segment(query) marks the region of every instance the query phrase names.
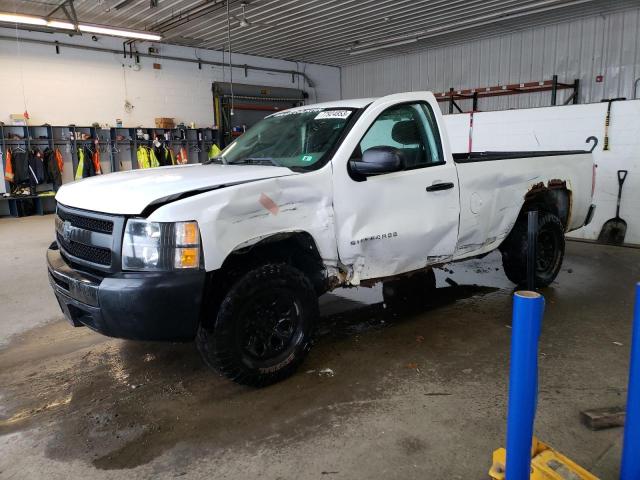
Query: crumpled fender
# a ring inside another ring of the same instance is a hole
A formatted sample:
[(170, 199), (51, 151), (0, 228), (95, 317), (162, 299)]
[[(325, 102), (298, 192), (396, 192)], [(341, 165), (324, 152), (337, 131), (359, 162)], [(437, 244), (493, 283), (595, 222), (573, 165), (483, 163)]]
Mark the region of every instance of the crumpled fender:
[(153, 221), (182, 221), (197, 220), (201, 235), (205, 269), (211, 271), (220, 268), (227, 256), (236, 250), (255, 243), (267, 237), (281, 233), (299, 231), (309, 233), (314, 240), (323, 262), (328, 266), (338, 265), (332, 197), (331, 168), (327, 166), (319, 170), (301, 175), (285, 176), (254, 181), (201, 193), (166, 204), (156, 209), (148, 218)]

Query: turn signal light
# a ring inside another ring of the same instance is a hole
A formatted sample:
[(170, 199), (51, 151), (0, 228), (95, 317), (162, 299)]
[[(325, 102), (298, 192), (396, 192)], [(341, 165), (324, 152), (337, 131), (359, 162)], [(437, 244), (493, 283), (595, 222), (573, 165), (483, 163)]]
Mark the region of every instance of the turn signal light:
[(199, 248), (190, 247), (188, 248), (176, 248), (175, 255), (175, 269), (192, 268), (197, 268), (199, 265)]
[(199, 244), (199, 235), (198, 226), (196, 222), (179, 222), (175, 224), (176, 232), (176, 245), (195, 245)]

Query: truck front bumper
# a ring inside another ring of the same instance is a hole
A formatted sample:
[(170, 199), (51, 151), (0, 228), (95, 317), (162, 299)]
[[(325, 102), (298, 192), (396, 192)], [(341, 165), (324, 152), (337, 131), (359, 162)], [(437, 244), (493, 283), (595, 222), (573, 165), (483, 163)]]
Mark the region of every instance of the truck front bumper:
[(138, 340), (190, 341), (194, 338), (200, 317), (205, 279), (205, 272), (201, 270), (172, 272), (121, 272), (106, 276), (98, 276), (73, 268), (53, 245), (47, 250), (47, 259), (49, 280), (64, 315), (75, 326), (86, 326), (107, 336)]

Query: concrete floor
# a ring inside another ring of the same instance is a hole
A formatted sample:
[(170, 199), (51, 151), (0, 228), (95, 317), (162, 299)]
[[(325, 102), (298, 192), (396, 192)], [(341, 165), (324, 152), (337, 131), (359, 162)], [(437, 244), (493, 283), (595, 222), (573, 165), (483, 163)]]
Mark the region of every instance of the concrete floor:
[[(438, 271), (439, 293), (428, 309), (403, 315), (382, 307), (379, 289), (344, 291), (322, 298), (322, 320), (318, 340), (303, 368), (289, 380), (262, 390), (240, 387), (206, 370), (192, 344), (139, 343), (106, 338), (85, 328), (73, 328), (64, 321), (47, 283), (43, 254), (53, 235), (53, 218), (0, 219), (0, 303), (3, 309), (0, 318), (0, 366), (0, 479), (135, 478), (238, 478), (249, 479), (376, 478), (486, 479), (493, 449), (504, 445), (507, 369), (512, 285), (504, 278), (497, 255), (451, 266), (451, 271)], [(581, 409), (624, 404), (634, 283), (640, 278), (640, 250), (569, 242), (563, 271), (554, 285), (543, 292), (548, 301), (540, 348), (540, 388), (536, 433), (542, 439), (604, 479), (616, 479), (622, 429), (591, 432), (580, 424), (578, 414)], [(453, 278), (460, 286), (446, 286), (445, 277)], [(333, 377), (318, 373), (330, 367)]]

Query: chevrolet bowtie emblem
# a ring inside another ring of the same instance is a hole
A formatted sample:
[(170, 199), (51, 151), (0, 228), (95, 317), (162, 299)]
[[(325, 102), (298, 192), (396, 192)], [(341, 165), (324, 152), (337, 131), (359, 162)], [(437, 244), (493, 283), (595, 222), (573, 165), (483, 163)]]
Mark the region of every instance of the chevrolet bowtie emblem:
[(68, 221), (64, 221), (62, 225), (62, 236), (66, 243), (70, 241), (71, 233), (73, 228), (70, 222)]

